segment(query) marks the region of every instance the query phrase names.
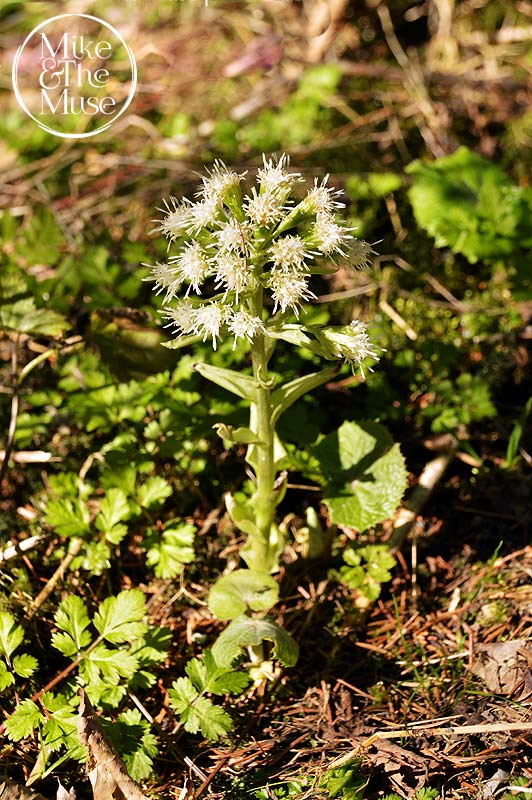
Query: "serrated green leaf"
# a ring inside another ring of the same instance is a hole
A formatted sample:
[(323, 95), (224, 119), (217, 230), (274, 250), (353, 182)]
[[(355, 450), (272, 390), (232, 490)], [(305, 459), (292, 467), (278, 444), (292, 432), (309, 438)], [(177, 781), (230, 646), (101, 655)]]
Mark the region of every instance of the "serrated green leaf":
[(101, 504), (100, 509), (95, 521), (96, 528), (104, 533), (107, 539), (113, 543), (119, 543), (127, 531), (123, 526), (118, 526), (118, 523), (128, 519), (131, 515), (128, 499), (125, 493), (122, 489), (114, 487), (108, 490)]
[(15, 620), (12, 614), (5, 612), (0, 612), (0, 653), (9, 657), (22, 642), (24, 637), (24, 632), (21, 626), (15, 624)]
[(254, 611), (269, 610), (277, 602), (279, 594), (279, 587), (276, 581), (269, 573), (254, 571), (246, 569), (239, 569), (218, 579), (209, 592), (208, 601), (208, 608), (219, 620), (232, 619), (244, 613), (249, 609)]
[(60, 536), (70, 537), (82, 535), (90, 531), (90, 516), (88, 508), (81, 500), (77, 499), (59, 498), (61, 499), (51, 500), (47, 503), (45, 517), (46, 523), (55, 529)]
[(85, 656), (80, 664), (79, 671), (88, 684), (96, 683), (103, 678), (110, 684), (118, 684), (121, 678), (129, 679), (134, 676), (138, 668), (138, 659), (127, 650), (109, 649), (102, 642)]
[(207, 673), (207, 680), (205, 688), (210, 693), (223, 696), (227, 694), (238, 695), (249, 685), (251, 679), (248, 673), (243, 671), (228, 670), (217, 665), (211, 650), (206, 650), (204, 656), (204, 661)]
[(196, 733), (200, 730), (205, 737), (214, 741), (227, 733), (232, 727), (231, 717), (219, 707), (214, 705), (208, 698), (200, 696), (188, 678), (179, 678), (173, 684), (169, 692), (170, 704), (178, 713), (185, 729), (191, 733)]
[(23, 678), (28, 678), (33, 674), (38, 667), (38, 662), (36, 658), (28, 654), (20, 654), (22, 655), (15, 656), (13, 660), (13, 668), (16, 674)]
[(197, 658), (195, 658), (188, 661), (185, 668), (187, 675), (198, 694), (206, 690), (207, 682), (207, 668), (204, 661)]
[(404, 459), (397, 445), (393, 445), (390, 435), (384, 428), (376, 423), (368, 422), (361, 423), (345, 422), (337, 431), (325, 437), (312, 451), (322, 466), (323, 477), (326, 482), (324, 502), (328, 508), (333, 522), (355, 528), (362, 531), (391, 517), (399, 506), (405, 489), (407, 476)]
[(349, 547), (343, 554), (343, 559), (347, 566), (341, 567), (339, 571), (340, 580), (372, 603), (380, 596), (382, 584), (390, 580), (392, 575), (390, 570), (395, 566), (396, 560), (387, 545), (369, 545), (362, 547)]
[(159, 476), (152, 476), (143, 484), (139, 488), (137, 495), (138, 503), (144, 508), (150, 508), (154, 505), (159, 504), (172, 495), (173, 490), (168, 481)]
[(256, 384), (254, 379), (250, 376), (231, 370), (200, 362), (193, 365), (194, 369), (204, 377), (238, 396), (251, 402), (256, 401)]
[(191, 682), (198, 693), (208, 692), (217, 695), (240, 694), (250, 681), (250, 677), (247, 673), (219, 667), (215, 661), (211, 650), (205, 650), (203, 661), (195, 658), (188, 661), (185, 670)]
[(138, 781), (146, 779), (152, 771), (153, 759), (157, 754), (158, 750), (155, 736), (151, 733), (149, 721), (145, 720), (137, 709), (128, 709), (120, 714), (116, 720), (111, 723), (104, 724), (104, 730), (124, 761), (130, 776), (133, 780)]
[(26, 699), (19, 705), (15, 711), (5, 722), (5, 726), (8, 738), (12, 741), (19, 741), (31, 735), (33, 732), (45, 719), (38, 706), (31, 699)]
[(64, 316), (52, 310), (35, 308), (32, 298), (15, 301), (12, 305), (0, 307), (0, 327), (10, 329), (20, 333), (49, 336), (55, 336), (61, 334), (70, 327)]
[(86, 607), (80, 597), (71, 594), (61, 602), (54, 619), (57, 626), (63, 633), (56, 633), (52, 638), (52, 645), (66, 656), (74, 656), (91, 642), (91, 634), (87, 629), (90, 623)]
[(4, 662), (0, 660), (0, 691), (2, 691), (11, 685), (15, 684), (15, 679), (13, 675), (7, 668)]
[(50, 714), (47, 720), (42, 727), (42, 736), (48, 750), (57, 751), (63, 746), (67, 748), (69, 757), (78, 760), (83, 760), (86, 756), (85, 747), (81, 745), (77, 737), (78, 705), (78, 699), (76, 695), (68, 699), (62, 692), (55, 695), (48, 691), (42, 696), (41, 701)]
[[(180, 573), (183, 565), (192, 562), (195, 556), (193, 547), (195, 535), (195, 530), (194, 526), (186, 524), (177, 528), (164, 531), (157, 543), (148, 550), (146, 562), (148, 566), (153, 566), (156, 577), (167, 579), (173, 578)], [(151, 541), (156, 537), (150, 537)]]
[(229, 668), (245, 647), (257, 646), (266, 640), (273, 642), (273, 656), (286, 666), (293, 666), (297, 661), (299, 653), (299, 647), (291, 635), (274, 622), (268, 619), (252, 619), (244, 614), (232, 621), (219, 637), (213, 646), (212, 653), (217, 665), (224, 668)]
[(432, 163), (412, 162), (406, 170), (413, 175), (413, 181), (408, 193), (418, 225), (434, 237), (437, 247), (450, 246), (453, 251), (464, 254), (472, 264), (480, 258), (494, 259), (507, 257), (517, 252), (532, 233), (530, 201), (527, 189), (514, 185), (498, 166), (462, 146), (451, 155), (440, 158)]
[(116, 644), (130, 641), (142, 637), (147, 629), (146, 623), (142, 621), (146, 612), (144, 595), (142, 591), (136, 589), (121, 591), (116, 597), (108, 597), (100, 605), (93, 621), (96, 628), (102, 637), (108, 641)]

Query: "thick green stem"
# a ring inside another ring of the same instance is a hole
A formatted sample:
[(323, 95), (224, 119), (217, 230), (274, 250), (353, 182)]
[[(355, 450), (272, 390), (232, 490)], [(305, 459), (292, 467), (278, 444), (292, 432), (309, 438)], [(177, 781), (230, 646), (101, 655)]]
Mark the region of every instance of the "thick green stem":
[(252, 355), (254, 376), (257, 384), (257, 402), (252, 404), (251, 417), (255, 424), (259, 443), (255, 447), (253, 466), (256, 474), (257, 488), (254, 496), (256, 525), (261, 539), (252, 543), (254, 568), (268, 571), (273, 567), (276, 556), (272, 551), (271, 537), (275, 511), (275, 501), (274, 430), (272, 424), (271, 390), (268, 384), (268, 370), (264, 336), (260, 335), (253, 340)]

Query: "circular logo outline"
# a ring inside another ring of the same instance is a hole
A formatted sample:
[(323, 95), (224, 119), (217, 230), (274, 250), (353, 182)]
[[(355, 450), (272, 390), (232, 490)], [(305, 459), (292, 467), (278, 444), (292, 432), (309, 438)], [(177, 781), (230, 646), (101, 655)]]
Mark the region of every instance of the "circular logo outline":
[[(13, 89), (18, 103), (21, 108), (40, 128), (53, 135), (63, 138), (77, 139), (90, 137), (98, 134), (108, 129), (128, 108), (135, 94), (137, 83), (137, 67), (134, 53), (121, 34), (109, 23), (93, 15), (70, 13), (55, 16), (44, 21), (34, 28), (26, 37), (17, 50), (13, 63), (12, 72), (12, 79)], [(115, 117), (97, 130), (81, 133), (67, 133), (54, 130), (35, 117), (27, 107), (20, 93), (18, 82), (18, 66), (21, 55), (29, 40), (42, 28), (52, 22), (68, 17), (83, 17), (98, 22), (112, 32), (121, 43), (128, 55), (131, 67), (131, 87), (124, 104)]]

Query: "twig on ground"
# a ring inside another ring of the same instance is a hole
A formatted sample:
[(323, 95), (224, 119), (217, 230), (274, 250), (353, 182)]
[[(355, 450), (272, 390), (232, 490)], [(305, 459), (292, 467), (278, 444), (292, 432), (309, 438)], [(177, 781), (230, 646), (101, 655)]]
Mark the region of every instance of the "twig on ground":
[(418, 483), (406, 504), (400, 508), (394, 520), (392, 537), (390, 537), (389, 543), (391, 550), (399, 550), (413, 525), (417, 516), (433, 491), (457, 451), (458, 442), (454, 437), (447, 450), (426, 464), (419, 478)]

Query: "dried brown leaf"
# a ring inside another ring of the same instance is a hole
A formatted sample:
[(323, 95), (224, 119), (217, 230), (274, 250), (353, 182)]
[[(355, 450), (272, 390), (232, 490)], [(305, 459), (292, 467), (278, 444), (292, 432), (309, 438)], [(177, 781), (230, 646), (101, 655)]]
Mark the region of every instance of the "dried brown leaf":
[(406, 798), (414, 797), (415, 792), (426, 784), (430, 769), (433, 763), (430, 759), (422, 757), (387, 740), (377, 740), (367, 752), (366, 756), (374, 766), (383, 768), (395, 792)]
[(0, 800), (45, 800), (45, 798), (40, 794), (21, 785), (12, 782), (8, 780), (0, 782)]
[(98, 718), (84, 691), (79, 689), (80, 701), (78, 723), (78, 735), (80, 742), (88, 749), (87, 771), (93, 790), (94, 800), (148, 800), (139, 787), (130, 777), (127, 772), (126, 766), (104, 734)]
[(476, 646), (476, 658), (471, 669), (474, 674), (482, 679), (491, 692), (508, 695), (513, 694), (518, 687), (522, 687), (529, 695), (532, 691), (532, 674), (530, 668), (532, 661), (532, 651), (529, 640), (517, 639), (512, 641), (502, 642), (496, 642)]

